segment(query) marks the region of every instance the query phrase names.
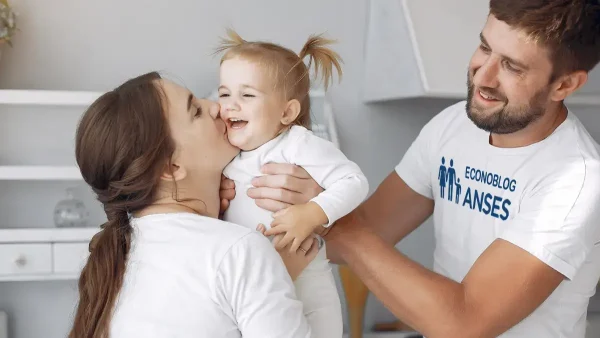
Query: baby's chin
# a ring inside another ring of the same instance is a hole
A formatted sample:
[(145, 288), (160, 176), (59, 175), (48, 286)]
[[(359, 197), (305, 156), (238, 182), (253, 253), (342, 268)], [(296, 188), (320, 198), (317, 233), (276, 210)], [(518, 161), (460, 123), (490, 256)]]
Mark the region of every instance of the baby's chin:
[(251, 151), (257, 149), (278, 135), (271, 137), (267, 135), (249, 135), (251, 130), (246, 130), (242, 132), (241, 130), (234, 130), (228, 129), (227, 134), (230, 144), (244, 151)]
[(249, 151), (254, 149), (258, 147), (252, 145), (250, 141), (244, 137), (240, 137), (240, 135), (232, 135), (232, 133), (228, 132), (228, 139), (230, 144), (235, 147), (238, 148), (243, 151)]

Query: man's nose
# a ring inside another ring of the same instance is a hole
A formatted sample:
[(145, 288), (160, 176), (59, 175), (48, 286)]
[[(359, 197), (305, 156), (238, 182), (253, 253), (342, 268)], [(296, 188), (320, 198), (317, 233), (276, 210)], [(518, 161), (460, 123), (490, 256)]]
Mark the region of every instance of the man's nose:
[(486, 61), (480, 68), (476, 70), (474, 76), (473, 83), (478, 87), (498, 88), (498, 78), (499, 62), (492, 57), (489, 57)]

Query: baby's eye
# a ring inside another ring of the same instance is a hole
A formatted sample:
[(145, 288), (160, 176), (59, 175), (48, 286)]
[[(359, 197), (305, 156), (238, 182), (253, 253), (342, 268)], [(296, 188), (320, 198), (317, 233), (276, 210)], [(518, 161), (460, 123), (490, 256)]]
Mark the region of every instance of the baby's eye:
[(220, 94), (219, 97), (227, 97), (230, 95), (228, 94)]
[(255, 97), (255, 95), (249, 94), (245, 94), (242, 96), (247, 97)]

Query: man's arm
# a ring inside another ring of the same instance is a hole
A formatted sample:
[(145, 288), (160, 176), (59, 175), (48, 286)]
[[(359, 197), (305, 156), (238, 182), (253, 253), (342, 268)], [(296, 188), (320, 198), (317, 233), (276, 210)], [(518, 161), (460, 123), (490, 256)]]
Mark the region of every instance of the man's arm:
[[(352, 212), (336, 222), (336, 227), (344, 227), (346, 223), (354, 223), (364, 227), (368, 227), (392, 245), (397, 243), (423, 223), (433, 213), (433, 200), (425, 197), (411, 189), (394, 171), (380, 184), (375, 192), (362, 204)], [(256, 178), (254, 183), (256, 188), (248, 190), (249, 196), (256, 199), (257, 203), (269, 210), (276, 211), (289, 205), (307, 202), (323, 190), (321, 189), (305, 170), (300, 167), (290, 164), (269, 164), (264, 166), (264, 172), (270, 174)], [(327, 256), (334, 263), (339, 264), (343, 262), (338, 254), (332, 249), (327, 247)]]
[[(382, 182), (370, 197), (352, 212), (336, 222), (334, 226), (321, 231), (320, 236), (327, 236), (328, 231), (334, 228), (344, 228), (352, 226), (367, 228), (369, 232), (377, 235), (388, 244), (395, 245), (417, 228), (433, 213), (434, 201), (415, 192), (394, 171)], [(344, 258), (335, 246), (327, 245), (327, 258), (337, 265), (345, 262)]]
[(344, 227), (346, 223), (355, 223), (360, 226), (367, 227), (382, 238), (388, 243), (394, 245), (396, 244), (422, 224), (432, 214), (434, 206), (433, 200), (425, 197), (411, 189), (398, 175), (394, 170), (383, 180), (374, 193), (349, 216), (341, 219), (335, 225), (339, 227)]
[(481, 255), (462, 282), (458, 283), (431, 271), (410, 260), (385, 242), (382, 238), (355, 223), (350, 223), (342, 227), (334, 226), (326, 237), (328, 246), (337, 252), (373, 293), (393, 314), (429, 338), (445, 337), (443, 338), (496, 337), (518, 323), (533, 311), (551, 294), (564, 278), (561, 274), (522, 249), (504, 240), (497, 240)]

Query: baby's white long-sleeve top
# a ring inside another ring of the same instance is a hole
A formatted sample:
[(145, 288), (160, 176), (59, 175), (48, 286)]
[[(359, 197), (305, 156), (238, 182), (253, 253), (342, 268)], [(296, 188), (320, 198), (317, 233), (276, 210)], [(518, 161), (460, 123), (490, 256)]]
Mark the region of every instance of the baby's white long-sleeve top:
[(251, 180), (255, 177), (263, 175), (260, 171), (263, 164), (270, 163), (290, 163), (300, 166), (306, 170), (319, 185), (326, 189), (312, 200), (322, 208), (328, 219), (327, 227), (353, 210), (366, 198), (369, 189), (368, 182), (358, 165), (351, 161), (331, 142), (315, 135), (309, 130), (300, 126), (294, 126), (255, 150), (242, 152), (224, 169), (224, 175), (234, 181), (236, 186), (236, 196), (232, 201), (224, 216), (224, 220), (256, 229), (257, 224), (262, 223), (269, 229), (272, 218), (271, 213), (256, 206), (255, 201), (246, 195), (247, 189), (252, 187)]

